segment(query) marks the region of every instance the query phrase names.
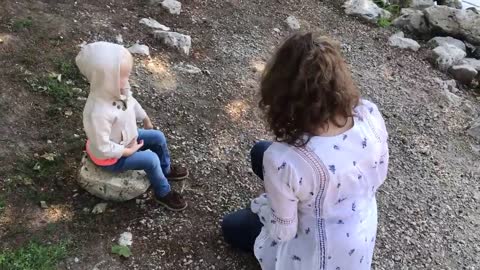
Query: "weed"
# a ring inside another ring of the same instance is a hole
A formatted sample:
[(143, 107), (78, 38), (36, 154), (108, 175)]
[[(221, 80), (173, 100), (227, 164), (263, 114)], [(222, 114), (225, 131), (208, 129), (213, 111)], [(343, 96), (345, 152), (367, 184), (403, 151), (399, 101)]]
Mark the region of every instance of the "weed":
[(4, 196), (0, 196), (0, 216), (3, 212), (5, 207), (6, 207), (6, 203), (4, 198), (2, 197)]
[(17, 32), (18, 31), (25, 29), (30, 28), (32, 27), (33, 23), (32, 19), (29, 17), (27, 18), (19, 19), (14, 21), (13, 24), (13, 30)]
[[(388, 11), (392, 14), (393, 17), (397, 17), (400, 13), (402, 4), (399, 5), (395, 4), (389, 4), (382, 0), (374, 0), (374, 3), (381, 8), (382, 8)], [(406, 3), (407, 6), (410, 4)], [(404, 2), (406, 2), (405, 0)]]
[(67, 243), (63, 242), (58, 244), (48, 245), (43, 245), (32, 241), (30, 244), (14, 251), (4, 251), (0, 252), (0, 269), (19, 270), (47, 270), (54, 269), (59, 262), (67, 256)]
[(382, 27), (383, 28), (389, 27), (391, 24), (392, 23), (390, 19), (384, 18), (380, 18), (377, 22), (378, 26)]

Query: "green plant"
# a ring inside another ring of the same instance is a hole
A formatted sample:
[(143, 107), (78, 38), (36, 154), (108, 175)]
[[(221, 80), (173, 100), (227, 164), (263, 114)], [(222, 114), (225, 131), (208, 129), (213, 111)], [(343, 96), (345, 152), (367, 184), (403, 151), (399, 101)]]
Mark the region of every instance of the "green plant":
[(0, 197), (0, 215), (2, 214), (5, 207), (6, 207), (6, 203), (4, 198), (1, 196)]
[(29, 16), (28, 18), (18, 19), (13, 22), (13, 30), (15, 31), (19, 31), (23, 29), (30, 28), (33, 24), (33, 22), (31, 18)]
[(114, 254), (116, 254), (125, 258), (127, 258), (131, 256), (133, 254), (128, 246), (117, 245), (113, 245), (111, 251)]
[(390, 19), (384, 18), (380, 18), (377, 22), (378, 26), (382, 27), (383, 28), (389, 27), (391, 24), (392, 23)]
[(48, 270), (55, 269), (55, 266), (63, 259), (67, 256), (67, 242), (62, 242), (58, 244), (44, 245), (34, 242), (32, 242), (26, 246), (13, 251), (0, 251), (0, 269), (19, 270)]

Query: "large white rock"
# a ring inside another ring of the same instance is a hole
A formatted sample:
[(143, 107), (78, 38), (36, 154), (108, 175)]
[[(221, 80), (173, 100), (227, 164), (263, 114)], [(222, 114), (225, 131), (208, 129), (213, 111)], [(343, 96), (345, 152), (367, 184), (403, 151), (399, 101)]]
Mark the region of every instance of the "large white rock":
[(165, 31), (169, 31), (172, 30), (168, 27), (151, 18), (142, 18), (139, 22), (151, 28)]
[(420, 9), (424, 9), (434, 5), (435, 4), (433, 0), (411, 0), (410, 6), (411, 8)]
[(446, 71), (452, 66), (456, 63), (466, 57), (466, 52), (465, 52), (457, 47), (449, 44), (446, 44), (442, 46), (439, 46), (432, 51), (432, 56), (431, 54), (432, 59), (434, 62), (441, 70)]
[(464, 84), (471, 84), (473, 80), (474, 80), (478, 73), (476, 69), (474, 67), (467, 65), (456, 65), (451, 67), (449, 71), (455, 79)]
[(161, 40), (162, 42), (168, 46), (175, 48), (183, 53), (187, 55), (189, 55), (191, 47), (191, 37), (187, 35), (182, 34), (175, 32), (170, 32), (158, 30), (154, 32), (154, 37)]
[(439, 46), (442, 46), (446, 44), (452, 45), (457, 47), (463, 51), (467, 52), (466, 51), (466, 46), (464, 42), (460, 40), (447, 36), (449, 37), (435, 37), (429, 40), (427, 44), (429, 46), (432, 48), (435, 48)]
[(371, 0), (347, 0), (343, 6), (347, 14), (352, 15), (358, 16), (372, 22), (376, 22), (380, 18), (391, 18), (391, 13), (379, 7)]
[(404, 33), (402, 32), (398, 32), (390, 37), (389, 40), (389, 45), (395, 47), (397, 47), (403, 49), (409, 49), (414, 51), (418, 51), (419, 50), (421, 46), (420, 47), (419, 43), (412, 39), (406, 38), (404, 37)]
[(452, 8), (445, 6), (433, 6), (424, 10), (427, 21), (434, 31), (447, 35), (460, 38), (474, 44), (480, 44), (480, 14), (477, 13), (471, 10), (463, 10)]
[(181, 13), (181, 6), (182, 6), (180, 2), (175, 0), (164, 0), (161, 4), (164, 8), (168, 10), (170, 14), (177, 14), (177, 15)]
[(400, 11), (401, 12), (400, 16), (393, 21), (393, 25), (411, 32), (421, 34), (429, 33), (430, 29), (427, 24), (425, 18), (424, 14), (421, 10), (405, 8)]
[(147, 56), (151, 55), (150, 54), (149, 47), (146, 45), (142, 45), (137, 43), (132, 46), (128, 48), (129, 52), (133, 54), (137, 54)]
[(85, 156), (82, 158), (82, 165), (80, 169), (78, 182), (81, 187), (93, 195), (105, 200), (120, 201), (127, 201), (139, 196), (147, 191), (150, 185), (149, 181), (146, 177), (144, 171), (130, 171), (118, 174), (111, 173), (95, 165)]
[(474, 68), (479, 74), (480, 76), (480, 60), (472, 58), (464, 58), (457, 63), (460, 65), (468, 65)]
[(301, 26), (300, 27), (300, 22), (298, 20), (295, 16), (289, 16), (288, 18), (287, 16), (286, 22), (290, 29), (295, 30), (299, 30)]

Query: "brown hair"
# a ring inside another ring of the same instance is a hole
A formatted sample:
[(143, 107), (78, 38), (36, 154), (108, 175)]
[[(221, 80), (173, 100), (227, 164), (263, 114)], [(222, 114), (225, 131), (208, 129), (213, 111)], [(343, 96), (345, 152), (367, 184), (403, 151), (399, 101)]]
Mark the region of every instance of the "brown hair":
[[(260, 90), (261, 94), (260, 108), (264, 111), (270, 128), (274, 133), (276, 140), (297, 146), (304, 146), (310, 139), (315, 130), (321, 127), (328, 127), (329, 122), (339, 127), (343, 127), (347, 123), (338, 123), (338, 116), (346, 118), (353, 116), (353, 108), (358, 105), (360, 94), (353, 82), (349, 69), (342, 56), (338, 43), (328, 38), (310, 33), (303, 34), (297, 33), (288, 38), (279, 48), (268, 64), (263, 74)], [(304, 135), (308, 136), (305, 140)]]

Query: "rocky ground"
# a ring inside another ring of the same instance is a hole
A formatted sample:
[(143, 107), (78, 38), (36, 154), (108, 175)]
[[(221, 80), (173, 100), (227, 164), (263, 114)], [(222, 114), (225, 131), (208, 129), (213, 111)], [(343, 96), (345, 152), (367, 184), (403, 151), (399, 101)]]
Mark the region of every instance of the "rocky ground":
[[(378, 240), (373, 269), (476, 269), (480, 267), (479, 244), (480, 160), (472, 147), (476, 142), (464, 132), (480, 112), (480, 99), (473, 89), (459, 89), (453, 98), (436, 78), (447, 79), (447, 75), (433, 69), (426, 60), (427, 50), (412, 52), (390, 48), (387, 41), (395, 29), (381, 29), (344, 15), (338, 1), (290, 1), (196, 0), (184, 1), (181, 14), (172, 16), (160, 6), (145, 1), (41, 0), (5, 0), (0, 11), (0, 125), (0, 184), (3, 206), (0, 213), (0, 248), (15, 249), (34, 239), (47, 244), (69, 240), (69, 256), (58, 265), (60, 269), (260, 269), (251, 255), (234, 252), (223, 244), (218, 224), (224, 214), (244, 206), (262, 187), (249, 168), (248, 151), (256, 140), (269, 138), (256, 107), (259, 74), (274, 47), (290, 33), (284, 19), (293, 14), (299, 19), (302, 30), (318, 31), (339, 40), (356, 79), (365, 97), (377, 103), (384, 114), (390, 134), (391, 161), (389, 178), (378, 194), (379, 214)], [(186, 193), (190, 206), (184, 213), (172, 213), (158, 208), (150, 198), (122, 203), (109, 203), (104, 214), (93, 215), (89, 212), (99, 200), (79, 189), (75, 182), (84, 139), (81, 127), (81, 112), (88, 87), (70, 65), (82, 42), (100, 40), (115, 41), (118, 33), (129, 46), (137, 41), (150, 46), (151, 58), (137, 57), (133, 84), (136, 95), (155, 122), (167, 135), (175, 161), (186, 163), (191, 170), (191, 178)], [(178, 32), (192, 35), (192, 49), (189, 57), (163, 45), (138, 20), (149, 16)], [(133, 234), (132, 256), (125, 260), (110, 252), (113, 243), (125, 230)], [(173, 67), (181, 62), (198, 66), (204, 72), (195, 74), (185, 73)], [(60, 86), (48, 79), (51, 72), (64, 75)], [(64, 83), (69, 92), (78, 87), (74, 95), (62, 95)], [(41, 209), (39, 201), (46, 201), (48, 209)], [(58, 91), (41, 90), (45, 84)]]

